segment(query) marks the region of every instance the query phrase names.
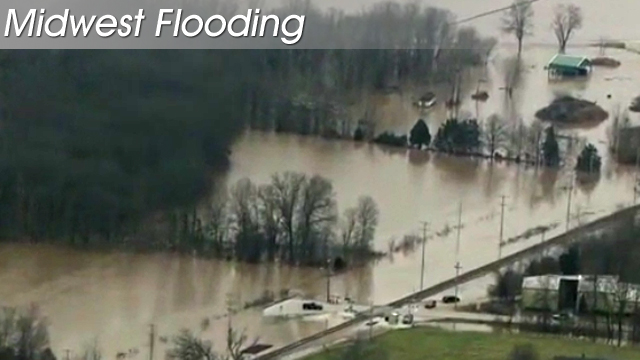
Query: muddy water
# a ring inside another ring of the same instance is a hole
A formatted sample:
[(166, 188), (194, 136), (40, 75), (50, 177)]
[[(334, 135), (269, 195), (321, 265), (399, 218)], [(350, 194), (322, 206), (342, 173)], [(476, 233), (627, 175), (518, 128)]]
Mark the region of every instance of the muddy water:
[[(453, 276), (456, 257), (464, 270), (474, 268), (498, 257), (501, 197), (505, 196), (504, 219), (504, 239), (514, 237), (535, 226), (557, 224), (546, 236), (550, 237), (564, 230), (567, 211), (569, 176), (565, 174), (481, 161), (386, 149), (381, 147), (295, 136), (249, 133), (240, 139), (233, 150), (233, 167), (228, 176), (229, 183), (248, 176), (257, 182), (266, 182), (273, 172), (292, 171), (321, 174), (332, 180), (341, 209), (353, 205), (360, 195), (369, 194), (380, 204), (381, 216), (376, 241), (376, 247), (386, 251), (390, 240), (408, 233), (420, 234), (420, 221), (429, 221), (431, 238), (426, 248), (427, 256), (425, 286)], [(264, 290), (299, 289), (312, 294), (323, 295), (327, 286), (319, 271), (286, 268), (273, 265), (251, 266), (166, 255), (143, 255), (91, 253), (42, 246), (0, 245), (0, 303), (4, 305), (38, 303), (51, 322), (52, 343), (56, 351), (79, 349), (84, 342), (97, 337), (109, 358), (119, 351), (136, 347), (146, 357), (149, 324), (155, 323), (158, 335), (169, 335), (184, 327), (197, 331), (203, 318), (225, 313), (228, 292), (236, 295), (237, 302), (242, 303), (259, 297)], [(497, 88), (502, 86), (504, 60), (513, 50), (502, 48), (490, 62), (490, 82), (482, 85), (492, 96), (484, 104), (466, 103), (462, 109), (483, 118), (492, 113), (519, 114), (527, 121), (560, 90), (596, 101), (608, 110), (619, 103), (626, 105), (639, 85), (640, 56), (622, 52), (609, 52), (624, 63), (616, 70), (597, 69), (589, 82), (548, 84), (542, 66), (553, 53), (553, 48), (538, 47), (524, 54), (527, 71), (513, 101), (507, 101)], [(417, 253), (395, 255), (379, 263), (331, 280), (332, 292), (352, 297), (362, 301), (387, 302), (419, 288), (420, 258)], [(632, 172), (606, 161), (603, 175), (597, 184), (575, 187), (569, 212), (571, 226), (598, 217), (632, 201)], [(308, 322), (278, 322), (262, 320), (259, 310), (247, 310), (234, 317), (234, 323), (248, 328), (250, 336), (260, 336), (264, 342), (281, 345), (329, 326), (338, 320)], [(383, 127), (405, 132), (419, 116), (424, 117), (434, 133), (443, 116), (440, 108), (428, 114), (419, 114), (410, 106), (411, 96), (394, 95), (380, 101)], [(597, 143), (603, 150), (608, 120), (598, 126), (573, 132)], [(455, 254), (456, 232), (443, 230), (457, 224), (458, 203), (462, 201), (462, 225), (459, 256)], [(201, 336), (211, 339), (221, 339), (227, 320), (221, 317)], [(502, 256), (541, 239), (537, 236), (503, 247)], [(462, 298), (481, 295), (484, 290), (475, 286), (461, 286)], [(163, 351), (163, 344), (157, 342), (157, 356)], [(591, 49), (571, 49), (589, 55)]]
[[(637, 28), (632, 25), (637, 21), (634, 14), (640, 11), (640, 4), (624, 0), (611, 0), (605, 7), (601, 0), (585, 0), (575, 1), (553, 0), (541, 0), (533, 5), (534, 13), (534, 27), (532, 36), (527, 40), (531, 43), (551, 43), (555, 44), (556, 40), (550, 26), (555, 7), (560, 4), (567, 3), (574, 3), (582, 8), (584, 27), (576, 32), (574, 40), (581, 43), (596, 41), (603, 37), (622, 40), (640, 40), (640, 35)], [(501, 8), (511, 4), (513, 0), (490, 0), (486, 1), (466, 0), (424, 0), (418, 2), (425, 5), (449, 9), (454, 12), (459, 20), (465, 19), (491, 10)], [(499, 13), (476, 19), (464, 24), (473, 26), (483, 33), (498, 37), (502, 40), (511, 41), (511, 38), (502, 35), (499, 30), (501, 13)], [(379, 2), (379, 0), (323, 0), (314, 2), (322, 8), (338, 8), (351, 12), (355, 12)], [(399, 3), (411, 3), (411, 0), (398, 0)], [(267, 3), (281, 3), (277, 0), (273, 0)]]

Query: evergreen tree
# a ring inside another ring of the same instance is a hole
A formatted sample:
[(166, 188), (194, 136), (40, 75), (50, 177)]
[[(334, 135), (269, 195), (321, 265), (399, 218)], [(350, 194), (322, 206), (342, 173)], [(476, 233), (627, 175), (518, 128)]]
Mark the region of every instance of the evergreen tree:
[(420, 148), (423, 146), (428, 147), (431, 142), (431, 135), (428, 127), (424, 120), (419, 119), (416, 123), (411, 130), (410, 135), (409, 141), (412, 146)]
[(598, 153), (596, 147), (592, 144), (587, 144), (583, 149), (578, 157), (576, 166), (576, 170), (591, 173), (596, 173), (600, 171), (601, 165), (601, 158)]
[(559, 166), (560, 162), (559, 146), (557, 141), (555, 132), (554, 128), (551, 126), (545, 130), (546, 136), (543, 145), (543, 156), (544, 162), (546, 166), (555, 167)]

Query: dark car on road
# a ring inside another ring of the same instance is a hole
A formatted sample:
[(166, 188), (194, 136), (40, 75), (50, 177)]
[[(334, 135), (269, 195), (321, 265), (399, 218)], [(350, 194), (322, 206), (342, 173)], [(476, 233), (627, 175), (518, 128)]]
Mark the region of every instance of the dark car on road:
[(449, 295), (442, 297), (442, 302), (446, 304), (460, 303), (460, 298), (456, 296)]

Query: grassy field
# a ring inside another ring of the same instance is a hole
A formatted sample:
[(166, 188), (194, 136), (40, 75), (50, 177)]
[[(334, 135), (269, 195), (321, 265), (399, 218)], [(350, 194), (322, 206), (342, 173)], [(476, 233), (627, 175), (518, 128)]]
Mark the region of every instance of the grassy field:
[[(375, 339), (375, 346), (383, 348), (388, 352), (388, 360), (507, 360), (509, 353), (515, 345), (524, 344), (532, 344), (538, 352), (541, 360), (551, 360), (555, 355), (579, 356), (584, 353), (586, 357), (594, 357), (615, 360), (635, 360), (640, 359), (640, 348), (626, 347), (618, 348), (613, 346), (582, 340), (523, 334), (460, 332), (453, 332), (430, 328), (421, 327), (407, 330), (398, 330), (385, 333)], [(345, 349), (338, 349), (310, 356), (307, 360), (331, 360), (338, 359)], [(382, 351), (373, 351), (379, 353)]]

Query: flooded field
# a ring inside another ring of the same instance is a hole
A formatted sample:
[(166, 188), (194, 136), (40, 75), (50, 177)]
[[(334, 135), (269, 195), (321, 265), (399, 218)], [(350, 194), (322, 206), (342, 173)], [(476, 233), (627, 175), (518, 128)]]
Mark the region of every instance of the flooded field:
[[(438, 232), (448, 235), (435, 236), (428, 243), (425, 281), (427, 286), (455, 275), (455, 231), (442, 231), (457, 224), (458, 205), (462, 202), (462, 228), (459, 259), (463, 271), (480, 266), (498, 257), (501, 199), (505, 196), (504, 239), (516, 237), (537, 226), (556, 225), (545, 237), (550, 237), (565, 231), (570, 179), (567, 173), (531, 169), (509, 164), (450, 157), (414, 151), (391, 150), (376, 146), (287, 135), (277, 135), (252, 132), (242, 137), (233, 148), (232, 169), (226, 178), (230, 184), (246, 176), (258, 183), (265, 182), (275, 172), (294, 171), (325, 176), (332, 181), (341, 209), (354, 205), (360, 195), (371, 195), (379, 205), (381, 214), (375, 246), (386, 252), (390, 239), (399, 239), (406, 234), (421, 234), (420, 221), (430, 221), (430, 234)], [(68, 349), (78, 350), (87, 341), (97, 338), (108, 358), (129, 348), (140, 348), (140, 356), (147, 356), (149, 324), (155, 324), (158, 335), (168, 336), (183, 328), (197, 330), (203, 317), (215, 317), (226, 313), (227, 293), (233, 293), (237, 303), (245, 303), (261, 296), (265, 290), (297, 289), (322, 296), (326, 290), (326, 281), (320, 270), (296, 269), (274, 265), (252, 266), (169, 255), (143, 255), (83, 252), (46, 246), (0, 245), (0, 305), (38, 304), (51, 323), (51, 340), (56, 353)], [(526, 72), (511, 101), (499, 88), (504, 86), (504, 62), (515, 52), (510, 46), (501, 46), (490, 61), (488, 83), (481, 85), (491, 95), (486, 103), (475, 104), (466, 93), (462, 110), (481, 119), (491, 114), (517, 114), (526, 122), (532, 121), (534, 112), (562, 92), (594, 101), (609, 111), (620, 105), (625, 108), (640, 86), (640, 56), (625, 51), (607, 51), (623, 63), (615, 70), (597, 68), (589, 81), (549, 84), (543, 67), (556, 50), (551, 46), (527, 47), (523, 56)], [(420, 254), (399, 254), (331, 280), (331, 291), (364, 302), (384, 303), (419, 289)], [(569, 208), (571, 226), (600, 217), (633, 202), (633, 171), (606, 160), (602, 176), (597, 183), (575, 188)], [(243, 311), (232, 319), (237, 326), (247, 328), (248, 333), (276, 346), (284, 344), (332, 325), (337, 319), (321, 322), (263, 320), (259, 309)], [(411, 105), (412, 95), (393, 95), (379, 101), (383, 128), (406, 133), (419, 117), (426, 119), (433, 135), (444, 116), (443, 109), (437, 108), (426, 114), (419, 114)], [(599, 36), (604, 28), (611, 37), (631, 37), (632, 26), (620, 30), (618, 26), (635, 13), (624, 6), (607, 5), (607, 9), (621, 12), (619, 19), (612, 15), (596, 22), (597, 8), (605, 5), (600, 1), (582, 0), (587, 24), (595, 22), (600, 29), (586, 28), (580, 37)], [(571, 131), (596, 144), (602, 154), (606, 148), (608, 120), (597, 126)], [(487, 10), (487, 3), (475, 1), (431, 1), (435, 5), (447, 5), (465, 15)], [(222, 347), (227, 318), (214, 318), (211, 328), (201, 335)], [(536, 236), (514, 242), (502, 250), (503, 256), (542, 240)], [(462, 285), (461, 296), (481, 296), (484, 286)], [(584, 55), (595, 55), (597, 48), (573, 48), (568, 52)], [(542, 1), (536, 11), (543, 15), (555, 1)], [(491, 1), (491, 8), (510, 1)], [(158, 344), (157, 355), (161, 354), (164, 344)]]

